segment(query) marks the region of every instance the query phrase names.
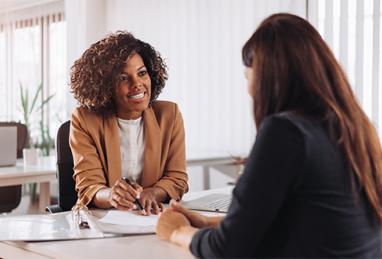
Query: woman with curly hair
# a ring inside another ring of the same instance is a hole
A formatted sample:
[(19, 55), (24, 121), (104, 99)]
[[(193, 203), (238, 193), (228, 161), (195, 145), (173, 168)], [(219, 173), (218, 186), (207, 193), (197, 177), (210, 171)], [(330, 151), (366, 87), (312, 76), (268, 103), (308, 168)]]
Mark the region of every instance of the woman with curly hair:
[(182, 117), (176, 103), (156, 100), (165, 85), (167, 78), (166, 64), (152, 46), (136, 38), (128, 32), (117, 32), (91, 45), (73, 65), (71, 73), (71, 89), (79, 105), (72, 114), (70, 136), (70, 141), (74, 162), (74, 175), (78, 197), (77, 204), (94, 206), (100, 208), (115, 208), (123, 210), (133, 210), (139, 204), (142, 214), (158, 214), (162, 207), (162, 203), (172, 199), (179, 200), (188, 189), (185, 156), (185, 135)]

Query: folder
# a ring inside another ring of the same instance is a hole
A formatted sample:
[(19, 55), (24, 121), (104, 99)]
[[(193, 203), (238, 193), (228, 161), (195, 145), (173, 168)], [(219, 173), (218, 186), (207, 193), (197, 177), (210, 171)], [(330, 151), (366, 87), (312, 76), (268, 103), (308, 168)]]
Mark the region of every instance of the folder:
[(63, 240), (80, 239), (103, 238), (130, 235), (151, 234), (155, 233), (155, 228), (158, 216), (154, 215), (148, 216), (143, 216), (139, 215), (135, 212), (130, 212), (114, 210), (102, 210), (97, 209), (87, 211), (85, 210), (81, 212), (81, 218), (82, 226), (78, 225), (79, 221), (74, 220), (72, 212), (65, 212), (53, 214), (35, 215), (10, 216), (0, 217), (0, 241), (42, 241)]

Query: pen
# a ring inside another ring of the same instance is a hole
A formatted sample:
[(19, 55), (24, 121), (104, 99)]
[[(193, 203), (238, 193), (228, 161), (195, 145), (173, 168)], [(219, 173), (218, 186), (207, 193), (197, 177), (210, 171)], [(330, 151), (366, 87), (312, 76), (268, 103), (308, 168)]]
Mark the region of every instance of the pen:
[[(140, 210), (143, 212), (145, 212), (145, 211), (142, 205), (139, 200), (140, 199), (135, 199), (134, 203), (139, 209)], [(130, 180), (128, 178), (124, 177), (123, 176), (123, 180), (127, 183), (131, 185), (132, 184)]]

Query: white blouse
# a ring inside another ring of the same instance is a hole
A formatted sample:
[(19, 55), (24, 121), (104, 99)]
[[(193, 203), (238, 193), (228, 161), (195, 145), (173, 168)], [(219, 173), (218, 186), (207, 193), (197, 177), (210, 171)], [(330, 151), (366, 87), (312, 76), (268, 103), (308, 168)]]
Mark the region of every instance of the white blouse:
[(135, 120), (126, 120), (118, 118), (118, 123), (120, 131), (120, 142), (121, 164), (121, 169), (122, 177), (125, 177), (130, 180), (135, 182), (139, 182), (141, 178), (143, 170), (144, 160), (145, 139), (144, 138), (143, 121), (142, 117)]

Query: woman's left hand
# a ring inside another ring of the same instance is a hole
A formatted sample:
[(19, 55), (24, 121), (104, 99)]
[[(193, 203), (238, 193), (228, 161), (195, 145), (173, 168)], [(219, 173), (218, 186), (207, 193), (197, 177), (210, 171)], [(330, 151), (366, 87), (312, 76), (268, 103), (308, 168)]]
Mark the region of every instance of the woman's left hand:
[(173, 210), (174, 209), (168, 208), (170, 209), (165, 209), (159, 216), (156, 228), (156, 232), (159, 237), (172, 242), (171, 237), (175, 231), (182, 227), (186, 226), (190, 226), (190, 223), (186, 217), (182, 214)]
[[(156, 214), (156, 215), (163, 210), (163, 205), (160, 201), (159, 203), (160, 198), (158, 196), (158, 191), (162, 191), (160, 190), (156, 190), (158, 189), (154, 187), (152, 188), (148, 188), (143, 190), (140, 194), (140, 198), (139, 200), (141, 204), (145, 211), (146, 215), (151, 215), (151, 213)], [(141, 213), (144, 215), (142, 212)]]

